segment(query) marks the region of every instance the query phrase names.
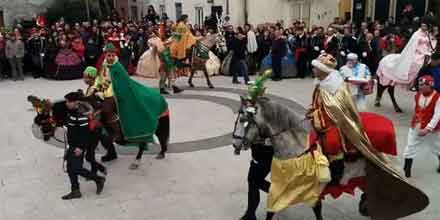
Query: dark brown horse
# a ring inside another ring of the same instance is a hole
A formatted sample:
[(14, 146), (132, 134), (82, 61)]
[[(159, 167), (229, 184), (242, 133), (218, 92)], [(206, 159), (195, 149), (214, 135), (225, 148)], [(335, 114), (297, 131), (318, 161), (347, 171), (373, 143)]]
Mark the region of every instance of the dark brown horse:
[[(52, 103), (51, 101), (47, 99), (43, 100), (33, 96), (29, 96), (28, 99), (34, 107), (38, 115), (34, 119), (34, 123), (39, 126), (44, 138), (45, 142), (54, 137), (56, 128), (61, 127), (65, 124), (68, 110), (65, 101), (60, 101)], [(124, 140), (122, 130), (120, 129), (119, 122), (117, 122), (117, 127), (110, 128), (112, 132), (106, 131), (110, 136), (110, 138), (120, 145), (129, 145), (133, 144), (138, 145), (138, 152), (135, 161), (130, 165), (130, 169), (137, 169), (142, 158), (143, 153), (147, 148), (148, 143), (131, 143)], [(155, 134), (159, 141), (161, 147), (161, 151), (156, 158), (160, 159), (164, 158), (168, 145), (170, 133), (170, 120), (169, 116), (162, 116), (159, 120), (157, 129)], [(99, 106), (99, 98), (92, 96), (94, 97), (84, 97), (83, 101), (93, 106)], [(95, 109), (95, 113), (100, 113), (100, 109)], [(119, 140), (114, 137), (119, 136), (123, 138)], [(103, 129), (108, 129), (105, 125)], [(103, 121), (101, 124), (106, 124)]]

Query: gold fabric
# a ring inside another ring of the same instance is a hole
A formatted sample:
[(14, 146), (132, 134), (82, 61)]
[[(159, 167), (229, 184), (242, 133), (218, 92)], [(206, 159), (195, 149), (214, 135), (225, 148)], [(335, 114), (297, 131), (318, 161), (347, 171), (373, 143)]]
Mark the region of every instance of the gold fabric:
[[(295, 204), (304, 203), (312, 207), (314, 206), (319, 199), (320, 193), (320, 184), (318, 176), (319, 174), (320, 166), (325, 165), (325, 161), (317, 161), (316, 162), (311, 152), (297, 158), (286, 160), (281, 160), (274, 158), (272, 162), (271, 175), (271, 185), (268, 196), (268, 211), (273, 212), (278, 212)], [(327, 162), (327, 169), (328, 167), (328, 160)]]
[(178, 23), (175, 29), (175, 39), (171, 42), (170, 47), (171, 57), (172, 57), (178, 60), (182, 60), (182, 59), (186, 58), (186, 51), (192, 47), (196, 42), (196, 38), (193, 35), (190, 30), (184, 22), (179, 22), (181, 23)]
[[(94, 87), (96, 90), (96, 94), (100, 97), (104, 99), (107, 98), (112, 98), (113, 96), (113, 89), (111, 85), (110, 73), (109, 70), (107, 61), (105, 59), (98, 73), (98, 75), (95, 80), (95, 84)], [(115, 63), (119, 61), (116, 59)]]
[(358, 113), (351, 96), (348, 86), (344, 83), (335, 95), (330, 94), (324, 90), (318, 88), (326, 111), (328, 115), (338, 128), (342, 136), (348, 141), (368, 160), (366, 172), (367, 174), (367, 185), (368, 189), (367, 196), (369, 207), (369, 213), (373, 219), (395, 219), (407, 216), (423, 210), (429, 203), (428, 197), (421, 191), (407, 182), (407, 181), (385, 156), (373, 148), (371, 143), (365, 132)]

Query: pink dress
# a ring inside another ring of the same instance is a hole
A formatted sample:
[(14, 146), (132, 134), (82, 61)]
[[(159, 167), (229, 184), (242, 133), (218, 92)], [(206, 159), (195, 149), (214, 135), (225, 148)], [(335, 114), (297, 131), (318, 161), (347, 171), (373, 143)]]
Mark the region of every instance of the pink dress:
[(392, 85), (398, 85), (405, 86), (409, 84), (417, 77), (418, 73), (423, 66), (425, 57), (426, 55), (430, 56), (432, 51), (428, 35), (424, 32), (420, 30), (415, 32), (401, 54), (391, 54), (386, 56), (380, 61), (378, 69), (377, 74), (380, 80), (380, 84), (385, 86)]

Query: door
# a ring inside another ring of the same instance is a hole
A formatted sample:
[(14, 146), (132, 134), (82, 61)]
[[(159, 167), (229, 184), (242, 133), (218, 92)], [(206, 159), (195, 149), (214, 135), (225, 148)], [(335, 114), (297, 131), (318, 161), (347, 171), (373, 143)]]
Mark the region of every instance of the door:
[(131, 20), (133, 21), (137, 21), (138, 19), (138, 10), (137, 6), (131, 6)]
[(212, 6), (211, 9), (211, 14), (215, 16), (217, 16), (221, 18), (223, 13), (223, 7), (221, 6)]
[(4, 16), (3, 18), (4, 14), (3, 16), (3, 11), (0, 10), (0, 27), (3, 27), (4, 25)]
[(375, 6), (375, 20), (379, 20), (383, 22), (387, 20), (389, 16), (390, 2), (390, 0), (378, 0), (380, 1), (376, 1)]
[(353, 0), (353, 22), (357, 24), (358, 24), (365, 20), (366, 6), (366, 0)]
[(182, 4), (183, 3), (175, 3), (176, 16), (176, 20), (179, 20), (181, 17), (183, 13)]

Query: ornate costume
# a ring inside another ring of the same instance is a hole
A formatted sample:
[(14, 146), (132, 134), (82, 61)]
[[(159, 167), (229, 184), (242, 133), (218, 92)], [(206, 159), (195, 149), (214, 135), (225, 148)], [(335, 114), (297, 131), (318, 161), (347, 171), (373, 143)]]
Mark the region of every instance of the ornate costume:
[[(356, 109), (352, 100), (352, 95), (338, 72), (331, 69), (336, 67), (334, 58), (330, 55), (324, 54), (312, 62), (313, 66), (328, 74), (326, 78), (321, 80), (317, 80), (317, 85), (314, 92), (312, 108), (307, 116), (311, 119), (313, 127), (318, 134), (318, 141), (329, 158), (331, 162), (332, 174), (332, 181), (323, 192), (324, 195), (332, 185), (343, 184), (346, 174), (343, 167), (364, 161), (364, 165), (360, 165), (359, 171), (365, 173), (368, 178), (363, 179), (357, 179), (361, 174), (355, 174), (348, 180), (348, 184), (353, 184), (364, 189), (367, 193), (368, 209), (373, 219), (393, 219), (400, 218), (421, 210), (425, 208), (429, 202), (427, 196), (422, 192), (408, 183), (381, 152), (375, 148), (366, 133), (365, 128)], [(338, 154), (333, 155), (329, 155), (325, 137), (332, 128), (336, 128), (339, 132), (341, 141), (341, 148), (334, 151)], [(411, 194), (411, 200), (401, 196)], [(399, 201), (398, 205), (391, 201)], [(376, 187), (381, 184), (384, 187)], [(389, 210), (397, 210), (392, 212)]]
[(181, 60), (187, 57), (186, 51), (196, 44), (196, 39), (191, 32), (185, 22), (179, 22), (175, 28), (174, 36), (173, 37), (173, 41), (170, 45), (170, 47), (171, 57), (172, 57), (178, 60)]

